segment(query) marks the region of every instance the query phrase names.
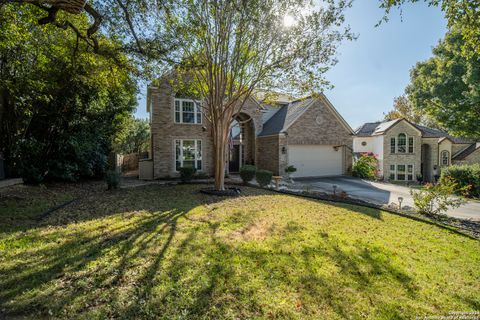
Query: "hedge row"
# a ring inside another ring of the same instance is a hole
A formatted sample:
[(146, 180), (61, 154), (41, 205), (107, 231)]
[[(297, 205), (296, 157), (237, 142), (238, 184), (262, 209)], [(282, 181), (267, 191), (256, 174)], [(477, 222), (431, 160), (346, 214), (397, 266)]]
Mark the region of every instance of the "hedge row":
[(460, 188), (468, 186), (469, 188), (468, 196), (473, 197), (480, 197), (480, 164), (475, 164), (471, 165), (455, 165), (442, 169), (440, 183), (445, 180), (447, 176), (453, 178)]

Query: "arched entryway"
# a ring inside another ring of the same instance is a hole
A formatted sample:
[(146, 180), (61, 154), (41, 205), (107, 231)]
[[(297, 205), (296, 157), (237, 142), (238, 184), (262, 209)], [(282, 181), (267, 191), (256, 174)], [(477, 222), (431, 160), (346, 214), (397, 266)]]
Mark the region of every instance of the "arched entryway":
[(422, 144), (421, 149), (421, 172), (422, 178), (424, 182), (428, 182), (432, 181), (431, 172), (430, 167), (431, 169), (431, 150), (430, 145), (426, 144)]
[(239, 172), (240, 167), (246, 164), (255, 164), (255, 128), (253, 118), (245, 113), (240, 113), (233, 118), (231, 123), (229, 139), (229, 156), (228, 171), (231, 173)]

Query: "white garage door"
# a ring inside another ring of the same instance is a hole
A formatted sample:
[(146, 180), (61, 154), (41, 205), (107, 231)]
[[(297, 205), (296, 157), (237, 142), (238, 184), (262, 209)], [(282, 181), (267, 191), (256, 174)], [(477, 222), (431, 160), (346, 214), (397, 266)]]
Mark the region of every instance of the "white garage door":
[(342, 175), (342, 148), (338, 148), (338, 152), (334, 150), (333, 146), (329, 145), (289, 145), (289, 164), (294, 166), (298, 169), (291, 177), (314, 177), (319, 176)]

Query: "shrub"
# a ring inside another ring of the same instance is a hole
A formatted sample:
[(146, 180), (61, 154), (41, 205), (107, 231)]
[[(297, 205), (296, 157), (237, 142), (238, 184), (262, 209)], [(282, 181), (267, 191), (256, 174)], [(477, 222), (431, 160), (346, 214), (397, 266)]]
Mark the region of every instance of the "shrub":
[[(480, 197), (480, 164), (474, 164), (472, 165), (455, 165), (442, 169), (441, 174), (440, 181), (439, 179), (440, 184), (444, 184), (448, 179), (453, 179), (458, 185), (458, 190), (463, 190), (463, 188), (468, 188), (464, 196), (473, 197)], [(456, 194), (459, 194), (465, 191), (460, 191), (456, 190)]]
[(254, 178), (256, 173), (257, 169), (255, 166), (251, 165), (245, 165), (240, 168), (240, 176), (245, 184), (246, 184)]
[(107, 183), (107, 186), (108, 190), (115, 189), (116, 189), (119, 187), (120, 181), (120, 176), (118, 172), (114, 170), (108, 170), (105, 175), (105, 179)]
[(190, 182), (193, 178), (196, 171), (196, 169), (192, 167), (182, 167), (180, 168), (179, 169), (181, 182)]
[(442, 184), (432, 185), (434, 184), (429, 184), (425, 185), (424, 189), (419, 191), (410, 191), (414, 201), (414, 205), (418, 212), (422, 214), (432, 215), (439, 214), (444, 214), (451, 208), (456, 208), (465, 203), (464, 199), (451, 195), (457, 192), (461, 193), (466, 191), (466, 188), (459, 188), (458, 184), (451, 178), (445, 178)]
[(13, 157), (15, 166), (23, 180), (27, 184), (38, 184), (43, 181), (48, 172), (48, 165), (44, 155), (47, 148), (45, 144), (33, 138), (20, 140), (15, 149)]
[(376, 172), (378, 160), (372, 155), (362, 155), (354, 164), (352, 168), (352, 175), (356, 177), (372, 180), (374, 180), (376, 176)]
[(207, 179), (210, 177), (204, 172), (199, 172), (194, 175), (194, 179)]
[(269, 185), (272, 179), (273, 174), (271, 171), (265, 170), (257, 170), (256, 175), (256, 179), (258, 183), (261, 187), (265, 187), (265, 186)]

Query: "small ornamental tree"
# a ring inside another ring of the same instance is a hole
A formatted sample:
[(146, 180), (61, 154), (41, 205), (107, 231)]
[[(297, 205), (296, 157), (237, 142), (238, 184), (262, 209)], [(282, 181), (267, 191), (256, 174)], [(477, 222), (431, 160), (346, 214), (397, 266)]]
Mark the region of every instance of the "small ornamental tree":
[(226, 161), (228, 137), (232, 118), (241, 111), (243, 105), (256, 89), (267, 89), (280, 88), (286, 92), (299, 94), (319, 92), (327, 83), (323, 75), (336, 61), (334, 57), (338, 44), (344, 39), (349, 39), (353, 37), (348, 27), (343, 28), (344, 10), (351, 5), (350, 1), (327, 1), (313, 6), (310, 1), (296, 0), (250, 1), (237, 0), (223, 1), (197, 0), (180, 0), (165, 14), (166, 22), (166, 33), (172, 35), (175, 49), (169, 60), (177, 64), (176, 73), (180, 79), (188, 78), (190, 93), (203, 101), (204, 115), (211, 124), (214, 154), (215, 188), (224, 191), (224, 176)]
[(466, 192), (468, 188), (460, 187), (452, 178), (446, 177), (442, 183), (434, 185), (430, 184), (425, 185), (424, 189), (417, 191), (411, 190), (410, 192), (413, 198), (415, 208), (416, 208), (419, 213), (429, 215), (438, 215), (445, 214), (450, 208), (456, 208), (465, 203), (464, 199), (460, 197), (454, 196), (455, 193), (462, 194)]

